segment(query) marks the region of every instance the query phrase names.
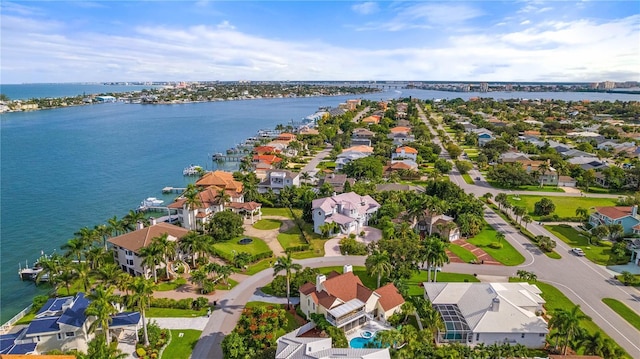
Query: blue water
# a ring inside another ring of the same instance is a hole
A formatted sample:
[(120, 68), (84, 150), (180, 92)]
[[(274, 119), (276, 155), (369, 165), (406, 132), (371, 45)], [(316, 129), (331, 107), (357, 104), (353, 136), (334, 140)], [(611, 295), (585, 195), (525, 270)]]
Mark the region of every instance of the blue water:
[(374, 338), (370, 338), (366, 339), (361, 337), (357, 337), (350, 340), (349, 344), (351, 348), (365, 348), (369, 347), (370, 343), (374, 343), (377, 344), (376, 347), (379, 347), (379, 343), (374, 340)]
[(12, 100), (24, 100), (34, 98), (48, 98), (73, 97), (83, 95), (110, 93), (117, 93), (137, 91), (158, 87), (160, 86), (124, 85), (112, 85), (90, 84), (5, 84), (0, 86), (0, 93), (5, 95)]
[[(162, 196), (161, 189), (166, 186), (184, 186), (189, 182), (182, 174), (183, 167), (196, 163), (212, 170), (211, 154), (224, 151), (263, 128), (272, 128), (278, 124), (300, 119), (314, 112), (321, 106), (334, 106), (354, 96), (329, 97), (218, 102), (175, 105), (137, 105), (117, 103), (0, 115), (0, 321), (4, 322), (31, 302), (32, 297), (40, 291), (31, 282), (20, 282), (17, 272), (19, 263), (36, 259), (41, 251), (51, 253), (72, 237), (78, 229), (104, 223), (115, 214), (120, 218), (147, 197), (159, 197), (170, 203), (175, 195)], [(524, 97), (528, 98), (589, 99), (636, 99), (640, 96), (583, 93), (491, 93), (494, 98)], [(361, 96), (373, 100), (410, 96), (423, 99), (444, 98), (470, 98), (478, 94), (413, 90), (391, 91)], [(50, 92), (45, 95), (33, 94), (25, 97), (55, 96)], [(28, 87), (34, 85), (14, 85)]]

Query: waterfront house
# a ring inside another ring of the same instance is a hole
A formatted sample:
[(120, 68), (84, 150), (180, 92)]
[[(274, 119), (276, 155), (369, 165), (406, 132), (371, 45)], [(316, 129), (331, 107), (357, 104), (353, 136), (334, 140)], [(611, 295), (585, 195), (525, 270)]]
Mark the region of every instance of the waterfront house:
[(352, 186), (355, 182), (355, 179), (349, 177), (345, 174), (338, 174), (330, 173), (320, 179), (318, 183), (318, 188), (321, 188), (325, 183), (329, 183), (332, 187), (334, 192), (339, 193), (345, 192), (343, 191), (347, 182)]
[(242, 193), (243, 189), (243, 185), (241, 181), (237, 181), (233, 178), (233, 174), (229, 172), (222, 171), (216, 170), (218, 171), (208, 172), (195, 182), (196, 187), (205, 188), (211, 186), (215, 186), (219, 188), (222, 188), (228, 191), (233, 191), (237, 193)]
[(324, 223), (336, 223), (341, 234), (359, 233), (368, 222), (372, 215), (377, 212), (380, 206), (371, 196), (361, 196), (353, 192), (349, 192), (341, 194), (313, 200), (312, 203), (312, 213), (314, 225), (314, 232), (319, 234), (323, 233), (320, 228)]
[(274, 168), (275, 164), (276, 164), (282, 161), (282, 158), (278, 157), (274, 155), (254, 155), (252, 160), (253, 162), (254, 168), (258, 168), (257, 165), (262, 164), (263, 168), (267, 168), (271, 169)]
[(547, 323), (541, 315), (545, 301), (540, 295), (541, 291), (537, 286), (526, 283), (446, 283), (424, 282), (424, 296), (440, 314), (444, 323), (444, 329), (439, 329), (436, 338), (437, 343), (451, 343), (455, 342), (473, 347), (480, 344), (489, 345), (497, 343), (510, 345), (521, 344), (529, 348), (543, 348), (546, 343), (546, 336), (549, 332)]
[(275, 147), (271, 146), (258, 146), (253, 149), (253, 153), (257, 155), (272, 155), (276, 154), (281, 153), (281, 150)]
[(310, 322), (278, 338), (276, 350), (275, 359), (322, 359), (337, 358), (360, 359), (391, 359), (389, 348), (373, 348), (369, 349), (361, 348), (332, 348), (332, 341), (331, 337), (322, 336), (317, 330), (315, 322)]
[(333, 272), (326, 276), (321, 274), (317, 275), (315, 284), (309, 282), (299, 287), (300, 301), (300, 309), (309, 319), (311, 313), (322, 314), (330, 324), (341, 329), (346, 332), (352, 329), (357, 328), (365, 324), (367, 320), (376, 320), (384, 323), (393, 314), (400, 311), (400, 307), (406, 302), (392, 282), (375, 290), (365, 287), (359, 277), (352, 273), (352, 265), (344, 265), (342, 274)]
[(640, 218), (638, 218), (638, 205), (632, 206), (621, 206), (599, 207), (595, 207), (595, 211), (589, 216), (589, 223), (594, 227), (605, 225), (618, 224), (622, 225), (626, 234), (633, 233), (640, 233)]
[[(155, 223), (155, 219), (151, 219), (151, 226), (145, 227), (140, 223), (137, 230), (108, 239), (113, 251), (115, 263), (119, 265), (122, 270), (134, 276), (144, 276), (147, 278), (153, 276), (153, 270), (142, 265), (143, 259), (140, 255), (142, 248), (149, 246), (152, 242), (154, 238), (167, 234), (167, 240), (174, 242), (178, 241), (182, 238), (189, 232), (187, 229), (163, 222)], [(165, 264), (160, 264), (155, 269), (161, 268)]]
[(265, 179), (258, 184), (258, 193), (265, 193), (271, 190), (275, 193), (279, 194), (281, 190), (287, 187), (295, 186), (296, 187), (300, 185), (300, 178), (299, 174), (291, 171), (285, 170), (266, 170)]
[[(55, 350), (66, 351), (77, 350), (87, 352), (88, 342), (94, 338), (97, 333), (89, 333), (89, 327), (97, 319), (93, 316), (87, 316), (85, 312), (91, 301), (81, 292), (73, 296), (54, 298), (49, 299), (37, 313), (34, 318), (27, 326), (16, 333), (0, 336), (0, 354), (32, 354), (43, 353)], [(124, 330), (137, 332), (142, 324), (140, 312), (122, 312), (111, 316), (109, 328), (109, 333), (118, 336)]]

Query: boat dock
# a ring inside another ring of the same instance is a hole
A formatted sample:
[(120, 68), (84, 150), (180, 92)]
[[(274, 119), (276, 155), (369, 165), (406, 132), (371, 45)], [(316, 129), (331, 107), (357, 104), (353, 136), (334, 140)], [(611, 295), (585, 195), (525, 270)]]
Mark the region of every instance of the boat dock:
[(162, 189), (162, 193), (183, 193), (188, 188), (175, 187), (167, 186), (169, 187), (165, 187)]
[(241, 162), (248, 154), (249, 153), (235, 154), (227, 154), (217, 153), (213, 155), (213, 161), (232, 162)]

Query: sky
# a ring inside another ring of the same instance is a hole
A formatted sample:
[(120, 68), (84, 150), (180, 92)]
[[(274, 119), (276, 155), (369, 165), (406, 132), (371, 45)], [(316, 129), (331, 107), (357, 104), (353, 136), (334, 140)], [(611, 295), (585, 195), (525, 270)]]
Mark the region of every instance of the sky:
[(640, 81), (640, 3), (636, 1), (377, 1), (110, 1), (2, 1), (0, 5), (0, 83), (114, 82), (119, 81), (250, 81), (359, 80), (596, 82), (605, 81)]

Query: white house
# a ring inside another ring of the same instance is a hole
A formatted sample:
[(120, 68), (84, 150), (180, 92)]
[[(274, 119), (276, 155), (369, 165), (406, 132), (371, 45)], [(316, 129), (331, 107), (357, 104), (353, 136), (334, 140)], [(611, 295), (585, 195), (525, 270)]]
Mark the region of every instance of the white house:
[(156, 224), (153, 219), (151, 224), (148, 228), (140, 226), (137, 230), (115, 237), (109, 239), (108, 241), (111, 245), (114, 252), (114, 261), (120, 266), (122, 270), (134, 276), (139, 276), (143, 275), (147, 278), (153, 275), (152, 270), (142, 265), (143, 259), (140, 255), (142, 248), (149, 246), (154, 238), (167, 234), (167, 239), (173, 242), (177, 241), (184, 237), (189, 231), (186, 229), (168, 223), (162, 222)]
[[(37, 313), (29, 325), (16, 333), (0, 336), (1, 347), (0, 354), (34, 354), (48, 352), (54, 350), (70, 351), (75, 349), (86, 353), (88, 346), (88, 342), (94, 338), (95, 333), (89, 333), (89, 328), (96, 318), (92, 316), (86, 316), (85, 311), (91, 302), (82, 292), (72, 296), (49, 299)], [(111, 316), (111, 322), (109, 326), (110, 333), (114, 334), (123, 329), (133, 330), (137, 331), (142, 325), (140, 312), (123, 312)]]
[(341, 194), (313, 200), (312, 205), (312, 212), (314, 224), (314, 232), (319, 234), (323, 233), (320, 228), (324, 223), (337, 223), (342, 234), (358, 233), (367, 225), (370, 218), (380, 208), (380, 204), (375, 201), (371, 196), (361, 196), (353, 192), (349, 192)]
[(300, 181), (299, 174), (291, 171), (285, 170), (268, 170), (264, 180), (258, 184), (258, 193), (266, 193), (270, 188), (274, 193), (279, 194), (281, 190), (287, 187), (295, 186), (296, 187), (300, 185)]
[(336, 170), (341, 170), (349, 163), (358, 159), (370, 156), (374, 151), (373, 147), (368, 146), (364, 145), (356, 145), (343, 150), (342, 153), (337, 156), (336, 163)]
[(300, 298), (300, 309), (309, 319), (310, 313), (323, 314), (329, 323), (345, 331), (362, 326), (370, 319), (386, 322), (389, 317), (400, 310), (404, 300), (392, 282), (375, 290), (371, 290), (363, 285), (359, 277), (353, 274), (351, 265), (345, 265), (343, 275), (333, 271), (328, 276), (318, 275), (315, 283), (307, 283), (299, 288)]
[(480, 344), (490, 345), (495, 343), (502, 344), (521, 344), (529, 348), (544, 348), (546, 336), (549, 332), (547, 324), (541, 315), (545, 300), (540, 296), (541, 292), (537, 286), (526, 283), (444, 283), (424, 282), (425, 297), (441, 315), (446, 329), (439, 331), (436, 339), (438, 343), (458, 342), (465, 345), (474, 346)]
[(395, 160), (409, 159), (415, 161), (413, 162), (417, 161), (417, 158), (418, 152), (415, 148), (407, 146), (403, 146), (396, 148), (396, 149), (394, 153), (392, 153), (391, 157), (392, 161)]
[(369, 349), (357, 348), (332, 348), (332, 340), (330, 337), (326, 338), (309, 336), (307, 333), (316, 327), (315, 323), (310, 322), (279, 338), (278, 337), (275, 359), (324, 359), (335, 358), (358, 359), (391, 359), (388, 348)]

